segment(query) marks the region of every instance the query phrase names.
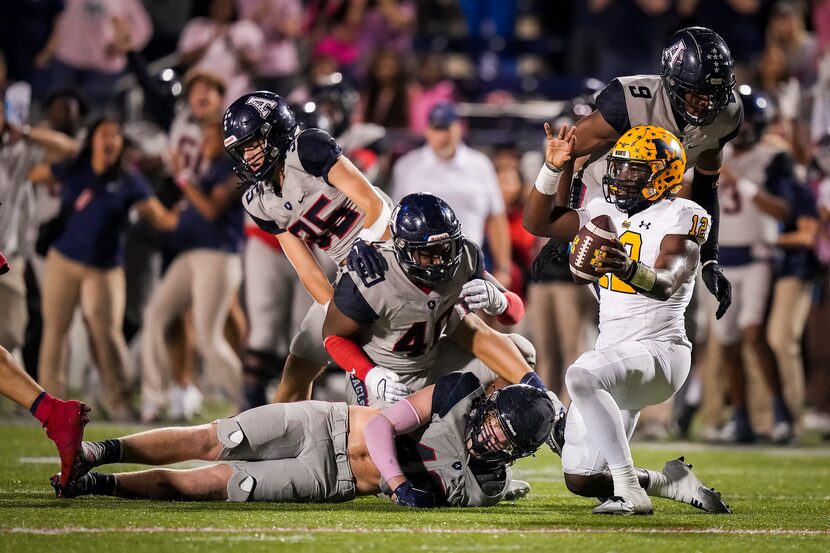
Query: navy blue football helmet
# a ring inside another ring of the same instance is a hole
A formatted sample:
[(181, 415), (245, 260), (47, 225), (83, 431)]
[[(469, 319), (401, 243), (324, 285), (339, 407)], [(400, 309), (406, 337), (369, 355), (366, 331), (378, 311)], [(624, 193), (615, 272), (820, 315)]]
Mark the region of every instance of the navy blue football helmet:
[(329, 132), (334, 136), (341, 136), (351, 125), (353, 113), (357, 106), (359, 99), (359, 94), (356, 90), (343, 80), (342, 75), (336, 73), (313, 85), (311, 92), (311, 96), (318, 107), (319, 111), (329, 119), (332, 127)]
[[(261, 182), (271, 185), (274, 170), (284, 159), (293, 138), (296, 125), (295, 116), (286, 102), (277, 94), (267, 91), (258, 91), (242, 96), (232, 103), (225, 113), (223, 121), (223, 132), (225, 149), (236, 162), (235, 171), (247, 185)], [(248, 160), (244, 154), (249, 151)]]
[(680, 30), (671, 36), (662, 54), (661, 75), (667, 89), (672, 106), (689, 125), (700, 126), (711, 124), (728, 103), (735, 83), (735, 77), (733, 73), (734, 62), (729, 49), (724, 40), (712, 30), (702, 27), (691, 27)]
[(454, 275), (460, 264), (464, 242), (461, 230), (461, 225), (453, 211), (448, 204), (437, 196), (427, 193), (416, 193), (405, 196), (395, 208), (392, 214), (391, 231), (397, 260), (402, 269), (414, 282), (431, 287), (450, 280)]
[[(544, 391), (533, 386), (522, 384), (515, 384), (503, 388), (480, 400), (472, 409), (468, 419), (466, 430), (468, 448), (473, 457), (479, 461), (501, 464), (508, 464), (520, 458), (532, 455), (550, 437), (555, 418), (555, 410), (553, 404)], [(500, 427), (507, 439), (507, 444), (503, 445), (494, 431), (496, 426)]]
[(295, 116), (296, 123), (303, 129), (310, 129), (308, 128), (320, 129), (330, 134), (332, 133), (332, 127), (331, 122), (325, 114), (321, 113), (318, 105), (313, 101), (309, 101), (302, 104), (292, 104), (291, 108)]
[(742, 85), (736, 88), (743, 105), (743, 120), (737, 135), (732, 142), (735, 147), (746, 148), (758, 143), (766, 129), (773, 119), (775, 110), (769, 97), (759, 91), (753, 90), (749, 85)]

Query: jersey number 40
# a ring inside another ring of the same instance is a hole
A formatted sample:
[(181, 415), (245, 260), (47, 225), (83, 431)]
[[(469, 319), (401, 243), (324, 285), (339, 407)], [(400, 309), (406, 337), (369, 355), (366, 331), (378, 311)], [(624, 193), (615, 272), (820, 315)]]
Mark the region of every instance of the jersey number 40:
[[(420, 321), (412, 324), (408, 330), (397, 340), (393, 347), (394, 352), (406, 353), (406, 357), (417, 357), (422, 355), (427, 349), (426, 332), (428, 323), (425, 321)], [(430, 349), (436, 345), (445, 328), (454, 307), (451, 306), (435, 321)]]

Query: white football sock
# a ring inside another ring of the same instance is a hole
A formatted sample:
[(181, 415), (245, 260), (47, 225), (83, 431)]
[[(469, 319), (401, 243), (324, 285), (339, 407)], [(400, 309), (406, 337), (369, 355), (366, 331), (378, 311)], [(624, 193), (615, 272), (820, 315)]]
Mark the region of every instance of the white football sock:
[(628, 466), (610, 469), (614, 484), (614, 496), (623, 497), (627, 499), (631, 499), (631, 491), (636, 491), (641, 489), (633, 464)]
[(663, 473), (645, 469), (648, 474), (649, 480), (646, 490), (647, 494), (651, 496), (670, 499), (674, 499), (670, 483), (671, 484), (667, 476)]

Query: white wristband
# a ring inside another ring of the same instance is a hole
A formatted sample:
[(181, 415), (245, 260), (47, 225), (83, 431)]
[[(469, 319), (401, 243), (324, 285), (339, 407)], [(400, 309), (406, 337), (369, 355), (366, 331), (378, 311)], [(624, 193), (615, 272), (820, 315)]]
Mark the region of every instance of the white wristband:
[(366, 242), (372, 242), (379, 241), (385, 233), (391, 221), (391, 209), (385, 200), (372, 187), (373, 192), (376, 194), (381, 202), (382, 206), (381, 212), (375, 221), (367, 228), (362, 229), (357, 236)]
[(535, 188), (542, 194), (551, 196), (556, 194), (561, 176), (562, 171), (555, 171), (550, 168), (547, 163), (544, 163), (535, 182)]

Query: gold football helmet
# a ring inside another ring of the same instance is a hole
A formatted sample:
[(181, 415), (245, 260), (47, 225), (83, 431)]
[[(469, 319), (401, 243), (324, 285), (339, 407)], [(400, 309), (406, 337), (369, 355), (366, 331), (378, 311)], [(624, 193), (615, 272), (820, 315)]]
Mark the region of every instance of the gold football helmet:
[(648, 125), (633, 127), (620, 137), (606, 158), (607, 170), (603, 180), (603, 187), (606, 199), (610, 203), (614, 203), (621, 211), (630, 212), (636, 209), (645, 202), (656, 202), (662, 199), (676, 194), (680, 189), (686, 164), (685, 152), (680, 142), (671, 132), (659, 127)]

